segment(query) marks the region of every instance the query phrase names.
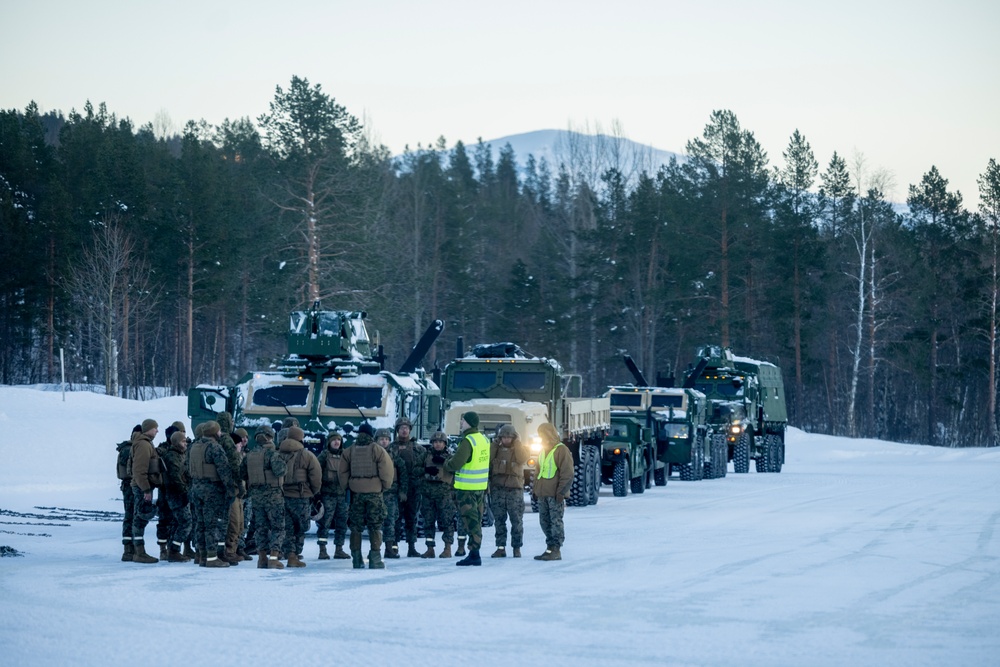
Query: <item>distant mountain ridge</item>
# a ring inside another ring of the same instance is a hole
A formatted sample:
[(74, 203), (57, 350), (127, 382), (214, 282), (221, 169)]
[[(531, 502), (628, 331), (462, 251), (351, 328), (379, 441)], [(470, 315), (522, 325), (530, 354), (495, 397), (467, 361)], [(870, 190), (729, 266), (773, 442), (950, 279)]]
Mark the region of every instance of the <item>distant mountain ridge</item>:
[[(501, 149), (509, 142), (514, 152), (518, 163), (523, 169), (529, 155), (533, 155), (538, 163), (544, 157), (553, 173), (557, 171), (560, 163), (568, 162), (573, 154), (596, 156), (611, 149), (613, 144), (617, 144), (622, 165), (639, 165), (652, 174), (675, 157), (680, 163), (686, 159), (684, 155), (660, 149), (624, 138), (618, 138), (603, 134), (590, 135), (567, 130), (545, 129), (491, 139), (483, 142), (491, 147), (495, 163)], [(468, 147), (474, 146), (474, 141)]]

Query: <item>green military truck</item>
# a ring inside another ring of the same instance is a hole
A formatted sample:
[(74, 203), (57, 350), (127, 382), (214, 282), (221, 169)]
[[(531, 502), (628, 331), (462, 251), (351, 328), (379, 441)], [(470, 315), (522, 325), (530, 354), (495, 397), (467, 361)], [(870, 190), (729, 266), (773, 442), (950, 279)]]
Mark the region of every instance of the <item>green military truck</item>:
[(601, 445), (601, 471), (603, 483), (611, 485), (614, 496), (623, 497), (630, 492), (640, 494), (653, 485), (657, 462), (653, 432), (645, 413), (630, 409), (632, 394), (628, 388), (612, 387), (607, 393), (611, 407), (611, 428)]
[(217, 412), (225, 410), (233, 414), (235, 427), (244, 427), (253, 437), (256, 428), (289, 417), (296, 417), (306, 434), (305, 445), (314, 451), (321, 451), (330, 432), (339, 432), (347, 437), (366, 421), (376, 428), (393, 428), (397, 417), (406, 416), (414, 424), (413, 436), (424, 442), (440, 427), (441, 401), (439, 388), (417, 365), (444, 328), (440, 319), (431, 324), (398, 372), (385, 371), (385, 358), (380, 346), (373, 346), (365, 323), (366, 313), (362, 311), (321, 310), (317, 301), (309, 311), (296, 311), (291, 314), (288, 338), (288, 356), (276, 364), (273, 370), (247, 372), (235, 386), (200, 385), (188, 391), (188, 413), (193, 426), (215, 418)]
[[(441, 382), (445, 411), (445, 432), (450, 436), (459, 436), (460, 414), (470, 410), (477, 412), (480, 418), (480, 430), (491, 435), (502, 424), (514, 424), (523, 442), (529, 445), (532, 466), (536, 463), (540, 449), (539, 426), (546, 421), (552, 424), (574, 456), (575, 477), (568, 504), (578, 506), (596, 504), (601, 480), (601, 443), (610, 427), (610, 406), (608, 398), (582, 398), (580, 375), (566, 374), (556, 360), (530, 356), (514, 343), (476, 345), (467, 356), (459, 337), (456, 358), (445, 367)], [(532, 484), (533, 472), (526, 475), (526, 486)]]
[(787, 414), (781, 369), (769, 362), (737, 356), (728, 348), (706, 344), (698, 350), (696, 364), (685, 373), (684, 386), (697, 389), (706, 395), (711, 405), (709, 421), (715, 433), (725, 434), (728, 458), (733, 461), (734, 473), (748, 473), (750, 460), (754, 460), (756, 472), (780, 473), (784, 462)]
[(641, 415), (650, 432), (654, 447), (653, 481), (658, 486), (666, 485), (673, 469), (677, 471), (682, 482), (724, 477), (726, 473), (726, 453), (724, 437), (715, 437), (707, 421), (708, 411), (706, 397), (700, 392), (689, 388), (634, 386), (622, 386), (609, 389), (613, 415), (629, 411), (636, 415)]

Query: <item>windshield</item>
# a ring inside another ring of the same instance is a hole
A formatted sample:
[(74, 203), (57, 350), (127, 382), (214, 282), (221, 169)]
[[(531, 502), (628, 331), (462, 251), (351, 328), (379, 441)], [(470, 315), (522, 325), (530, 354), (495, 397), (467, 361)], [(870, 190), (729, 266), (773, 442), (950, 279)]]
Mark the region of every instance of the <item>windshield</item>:
[(612, 409), (619, 408), (641, 407), (643, 394), (639, 393), (612, 393), (610, 397)]
[(324, 402), (325, 406), (330, 408), (355, 410), (359, 408), (366, 409), (376, 409), (382, 406), (382, 387), (337, 386), (327, 386)]
[(687, 438), (689, 434), (689, 424), (667, 424), (661, 424), (660, 433), (660, 438)]
[(454, 371), (452, 378), (452, 385), (454, 389), (468, 389), (481, 391), (496, 385), (496, 371)]
[(506, 386), (519, 391), (544, 389), (545, 385), (546, 375), (544, 372), (518, 372), (506, 371), (503, 377), (503, 381)]
[(684, 396), (680, 395), (674, 395), (652, 394), (650, 398), (652, 407), (666, 407), (683, 408)]
[(308, 406), (309, 387), (301, 385), (275, 385), (254, 389), (252, 396), (253, 406), (264, 407), (304, 407)]

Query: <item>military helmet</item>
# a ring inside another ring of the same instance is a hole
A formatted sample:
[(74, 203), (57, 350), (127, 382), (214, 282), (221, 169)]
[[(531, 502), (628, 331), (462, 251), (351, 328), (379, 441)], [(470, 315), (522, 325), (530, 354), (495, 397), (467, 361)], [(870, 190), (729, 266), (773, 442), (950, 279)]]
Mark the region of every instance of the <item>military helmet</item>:
[(431, 436), (430, 441), (432, 443), (436, 441), (441, 441), (447, 443), (448, 439), (447, 435), (442, 431), (437, 431)]
[(202, 426), (202, 435), (210, 437), (214, 435), (218, 435), (221, 431), (221, 425), (216, 421), (212, 420), (205, 422)]
[(406, 417), (401, 415), (396, 421), (394, 425), (394, 431), (398, 432), (399, 428), (404, 425), (408, 426), (412, 431), (413, 423)]
[(386, 437), (387, 438), (392, 439), (392, 432), (387, 428), (379, 428), (375, 433), (375, 438), (376, 440), (382, 437)]
[(498, 430), (498, 437), (508, 437), (517, 438), (518, 434), (515, 428), (510, 424), (505, 424)]
[(284, 428), (296, 427), (300, 426), (298, 419), (290, 416), (283, 419), (282, 424)]

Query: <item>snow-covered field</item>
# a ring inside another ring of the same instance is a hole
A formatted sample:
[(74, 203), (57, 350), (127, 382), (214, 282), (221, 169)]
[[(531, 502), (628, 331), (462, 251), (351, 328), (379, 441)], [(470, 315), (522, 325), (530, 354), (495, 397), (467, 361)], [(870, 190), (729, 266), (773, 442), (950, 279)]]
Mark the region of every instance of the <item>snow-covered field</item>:
[[(789, 432), (783, 473), (730, 475), (721, 480), (683, 483), (675, 479), (642, 495), (614, 498), (606, 486), (596, 507), (567, 509), (564, 561), (544, 564), (530, 558), (544, 547), (536, 515), (526, 514), (525, 559), (485, 560), (482, 568), (456, 568), (453, 560), (399, 559), (382, 571), (352, 571), (350, 561), (316, 561), (315, 539), (307, 537), (305, 570), (260, 571), (251, 563), (215, 571), (184, 564), (143, 565), (120, 562), (120, 524), (102, 513), (120, 511), (114, 447), (143, 417), (155, 417), (162, 427), (186, 416), (183, 397), (137, 402), (84, 393), (66, 394), (0, 386), (0, 543), (25, 554), (0, 560), (0, 660), (5, 665), (481, 665), (900, 665), (1000, 665), (1000, 450), (953, 450)], [(486, 528), (484, 550), (493, 544), (492, 529)], [(155, 526), (149, 525), (146, 540), (155, 544)]]

